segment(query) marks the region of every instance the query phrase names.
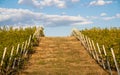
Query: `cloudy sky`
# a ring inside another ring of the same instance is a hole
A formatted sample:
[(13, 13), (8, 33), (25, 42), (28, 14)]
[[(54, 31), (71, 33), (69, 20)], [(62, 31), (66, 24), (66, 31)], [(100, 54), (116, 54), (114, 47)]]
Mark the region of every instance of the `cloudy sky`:
[(43, 26), (45, 29), (45, 34), (49, 36), (66, 36), (70, 34), (73, 27), (75, 27), (79, 29), (89, 28), (96, 27), (120, 27), (120, 0), (0, 0), (0, 26), (6, 25), (13, 26), (32, 26), (36, 25), (37, 26)]

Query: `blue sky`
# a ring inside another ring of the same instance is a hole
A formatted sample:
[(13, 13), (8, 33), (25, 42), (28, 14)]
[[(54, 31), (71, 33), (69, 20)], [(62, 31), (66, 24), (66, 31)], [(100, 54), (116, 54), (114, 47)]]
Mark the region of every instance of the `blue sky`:
[(120, 1), (118, 0), (0, 0), (0, 26), (6, 25), (11, 26), (36, 26), (43, 26), (45, 29), (45, 34), (48, 36), (66, 36), (70, 35), (72, 28), (76, 27), (76, 28), (80, 29), (96, 27), (103, 27), (101, 28), (108, 27), (120, 27)]

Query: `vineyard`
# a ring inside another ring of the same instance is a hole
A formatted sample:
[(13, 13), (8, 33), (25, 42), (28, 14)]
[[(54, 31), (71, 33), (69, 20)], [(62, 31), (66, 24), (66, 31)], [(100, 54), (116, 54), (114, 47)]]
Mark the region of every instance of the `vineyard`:
[[(92, 29), (87, 30), (87, 29), (82, 31), (82, 33), (89, 37), (93, 40), (94, 40), (95, 43), (99, 43), (101, 47), (103, 45), (104, 45), (108, 54), (109, 58), (111, 58), (110, 49), (113, 48), (115, 53), (118, 64), (120, 64), (120, 28), (111, 28), (109, 29), (105, 28), (107, 29), (94, 28)], [(111, 62), (112, 63), (114, 62), (111, 60), (110, 60)], [(110, 65), (114, 68), (115, 67), (111, 65), (113, 64)]]
[(37, 37), (42, 36), (44, 36), (43, 31), (39, 29), (38, 29), (35, 27), (20, 28), (6, 27), (1, 27), (0, 30), (0, 62), (1, 60), (0, 66), (1, 64), (0, 68), (1, 72), (0, 70), (0, 74), (5, 75), (10, 75), (15, 73), (20, 69), (21, 69), (27, 60), (28, 60), (29, 56), (33, 51), (33, 47), (35, 44), (36, 46), (38, 42)]
[[(18, 43), (21, 43), (27, 40), (28, 38), (29, 40), (29, 36), (32, 35), (34, 34), (32, 33), (34, 33), (36, 28), (35, 27), (33, 28), (28, 28), (22, 29), (24, 28), (16, 29), (11, 28), (13, 27), (8, 28), (6, 27), (2, 27), (4, 28), (0, 28), (0, 51), (1, 51), (0, 55), (2, 55), (3, 52), (2, 52), (6, 46), (7, 47), (10, 49), (12, 46), (12, 45), (16, 47)], [(7, 51), (9, 51), (8, 48)]]
[(84, 46), (88, 51), (90, 54), (97, 62), (98, 63), (105, 69), (108, 69), (110, 73), (111, 74), (112, 74), (111, 70), (117, 70), (118, 74), (119, 75), (120, 73), (119, 69), (120, 67), (120, 28), (114, 28), (106, 29), (108, 28), (103, 29), (99, 28), (94, 28), (90, 29), (87, 29), (79, 31), (77, 30), (74, 31), (74, 35), (77, 36), (78, 39), (82, 42)]
[[(116, 73), (120, 74), (119, 68), (120, 68), (120, 43), (120, 28), (114, 28), (106, 29), (108, 28), (103, 29), (99, 28), (96, 28), (81, 30), (74, 29), (72, 33), (73, 36), (67, 37), (61, 37), (63, 38), (55, 37), (42, 37), (45, 36), (43, 30), (45, 30), (41, 27), (36, 28), (36, 27), (19, 28), (7, 27), (0, 27), (0, 75), (13, 75), (18, 73), (19, 75), (19, 71), (25, 67), (28, 62), (27, 62), (29, 59), (30, 58), (31, 54), (35, 52), (37, 54), (35, 54), (32, 55), (33, 57), (29, 60), (35, 60), (30, 62), (34, 64), (32, 64), (31, 67), (33, 70), (32, 72), (35, 73), (34, 71), (34, 69), (35, 67), (38, 71), (36, 73), (40, 73), (39, 71), (43, 72), (43, 70), (46, 69), (44, 72), (46, 73), (48, 72), (46, 72), (48, 68), (41, 65), (46, 65), (45, 64), (50, 67), (52, 66), (54, 69), (59, 68), (53, 66), (54, 64), (59, 63), (59, 65), (64, 65), (67, 62), (67, 66), (68, 64), (72, 67), (76, 66), (72, 64), (68, 60), (68, 58), (64, 59), (64, 61), (62, 62), (57, 62), (54, 60), (55, 63), (53, 64), (49, 64), (52, 63), (42, 59), (41, 55), (46, 57), (46, 56), (51, 55), (51, 57), (53, 56), (56, 51), (60, 52), (60, 56), (62, 54), (64, 54), (66, 56), (62, 58), (68, 57), (69, 51), (66, 50), (71, 50), (70, 53), (71, 51), (69, 58), (70, 58), (74, 56), (73, 52), (76, 52), (78, 56), (77, 58), (77, 65), (79, 62), (79, 68), (82, 68), (80, 72), (79, 70), (77, 71), (81, 74), (87, 73), (86, 74), (94, 73), (97, 74), (100, 72), (104, 73), (102, 74), (107, 74), (107, 72), (111, 75), (116, 75)], [(89, 68), (93, 69), (91, 65), (96, 65), (96, 69), (99, 69), (99, 71), (97, 70), (87, 70), (88, 73), (84, 72), (81, 72), (83, 68)], [(53, 58), (52, 58), (49, 57), (44, 59), (50, 59), (53, 63)], [(58, 56), (58, 58), (54, 58), (54, 59), (58, 60), (61, 58)], [(71, 60), (75, 59), (73, 58), (69, 60), (76, 63), (76, 62)], [(63, 67), (65, 66), (62, 67), (66, 70), (66, 68), (67, 67), (70, 67), (70, 66)], [(85, 59), (84, 56), (86, 57), (86, 60), (84, 61), (81, 60)], [(41, 69), (40, 65), (41, 66), (44, 68), (45, 69)], [(91, 58), (89, 57), (88, 55), (89, 55), (93, 57)], [(34, 65), (38, 65), (39, 66), (39, 67), (34, 66)], [(49, 70), (49, 71), (52, 75), (51, 70)], [(61, 73), (63, 72), (59, 71), (60, 74), (63, 74)], [(80, 40), (81, 44), (80, 46), (79, 42)], [(66, 72), (66, 74), (70, 74), (68, 71), (68, 73)], [(28, 75), (31, 74), (29, 71)], [(73, 46), (74, 44), (75, 48), (71, 46)], [(58, 54), (55, 54), (59, 56), (59, 52)], [(95, 59), (95, 62), (92, 60)], [(38, 51), (37, 52), (37, 53), (35, 51), (34, 50)], [(61, 49), (63, 52), (61, 53)], [(36, 62), (36, 58), (38, 58), (37, 60)], [(40, 63), (38, 64), (38, 60)], [(23, 72), (23, 74), (25, 73), (27, 72)], [(82, 54), (80, 53), (85, 52)], [(37, 46), (37, 48), (34, 47)], [(53, 52), (53, 54), (50, 53)], [(43, 55), (41, 54), (42, 52), (43, 54)], [(103, 68), (103, 69), (101, 68), (102, 66)], [(55, 72), (55, 70), (52, 71)], [(85, 63), (88, 62), (87, 64)], [(99, 64), (100, 66), (97, 65)], [(90, 66), (85, 66), (88, 65)], [(78, 49), (78, 53), (77, 51)], [(80, 54), (80, 58), (79, 56)], [(83, 65), (84, 63), (84, 67)]]

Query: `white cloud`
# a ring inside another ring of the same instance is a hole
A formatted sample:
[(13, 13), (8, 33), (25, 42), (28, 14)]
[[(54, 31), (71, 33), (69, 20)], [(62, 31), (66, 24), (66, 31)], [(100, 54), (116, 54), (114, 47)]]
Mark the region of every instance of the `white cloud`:
[(99, 0), (93, 0), (95, 1), (91, 1), (89, 4), (89, 5), (96, 6), (100, 6), (108, 4), (111, 4), (113, 2), (111, 1)]
[(73, 2), (79, 2), (81, 0), (70, 0)]
[(105, 17), (102, 19), (107, 21), (110, 20), (117, 18), (113, 16), (112, 16), (110, 17)]
[(101, 13), (100, 16), (106, 16), (108, 14), (104, 13)]
[(45, 26), (62, 26), (69, 25), (67, 26), (72, 25), (76, 25), (87, 24), (91, 24), (92, 22), (87, 20), (86, 18), (79, 16), (75, 16), (61, 15), (63, 16), (59, 15), (50, 15), (42, 13), (34, 12), (31, 11), (26, 9), (27, 10), (23, 9), (14, 9), (0, 8), (0, 24), (3, 25), (33, 25), (37, 24), (38, 25), (43, 24)]
[(117, 15), (107, 17), (103, 17), (102, 19), (108, 21), (108, 20), (119, 19), (120, 17), (120, 13), (115, 14)]
[(66, 12), (62, 12), (61, 15), (67, 15)]
[(87, 16), (85, 17), (89, 20), (96, 20), (100, 18), (96, 16), (95, 16)]
[(107, 16), (107, 14), (105, 13), (101, 13), (100, 16), (86, 16), (87, 19), (92, 21), (93, 20), (102, 20), (107, 21), (115, 19), (120, 19), (120, 13), (118, 13), (112, 16)]
[(29, 5), (35, 7), (42, 8), (48, 6), (55, 6), (59, 8), (65, 8), (66, 6), (66, 2), (63, 0), (41, 0), (43, 1), (35, 0), (19, 0), (18, 3), (18, 4), (22, 4)]
[(120, 13), (117, 13), (116, 16), (118, 18), (120, 18)]

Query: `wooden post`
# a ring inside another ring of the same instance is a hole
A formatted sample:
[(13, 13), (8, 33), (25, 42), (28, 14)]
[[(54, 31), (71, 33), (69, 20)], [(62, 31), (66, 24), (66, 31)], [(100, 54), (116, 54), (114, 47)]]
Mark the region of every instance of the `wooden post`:
[(75, 34), (76, 38), (80, 41), (80, 38), (78, 36), (76, 31)]
[(18, 54), (18, 49), (19, 51), (20, 44), (18, 44), (17, 47), (16, 54)]
[(90, 38), (88, 38), (88, 49), (91, 56), (92, 54), (90, 44)]
[(89, 50), (89, 41), (87, 36), (85, 37), (86, 39), (86, 49)]
[(117, 62), (115, 56), (113, 49), (112, 47), (111, 50), (111, 51), (113, 58), (117, 71), (118, 75), (120, 75), (120, 73)]
[(28, 41), (28, 45), (27, 46), (29, 47), (31, 40), (31, 34)]
[(86, 41), (86, 50), (88, 50), (88, 45), (87, 36), (85, 37)]
[[(18, 66), (18, 70), (19, 68), (20, 62), (22, 58), (23, 54), (24, 45), (24, 41), (21, 46), (20, 57), (18, 59), (18, 64), (17, 62)], [(14, 63), (16, 60), (15, 58)], [(14, 66), (13, 67), (14, 69)]]
[(35, 35), (35, 32), (32, 37), (33, 39)]
[[(15, 57), (13, 62), (12, 69), (14, 69), (16, 64), (16, 62), (18, 58)], [(24, 44), (24, 42), (23, 41), (21, 48), (20, 55), (19, 59), (20, 57), (21, 59), (23, 50)], [(18, 54), (18, 49), (19, 51), (20, 44), (18, 44), (16, 54)], [(19, 63), (18, 61), (17, 64)]]
[[(31, 34), (30, 36), (27, 44), (27, 48), (29, 47), (31, 40)], [(27, 55), (28, 51), (28, 50), (25, 51), (25, 57)]]
[(83, 33), (83, 44), (85, 48), (85, 38), (84, 40), (85, 35)]
[(87, 41), (87, 49), (89, 53), (89, 42), (88, 37), (86, 37)]
[(104, 45), (103, 44), (103, 48), (104, 54), (106, 58), (107, 64), (109, 71), (110, 75), (112, 75), (112, 71), (110, 65), (108, 58)]
[(18, 59), (14, 58), (14, 60), (12, 68), (14, 69), (15, 68), (16, 60)]
[(80, 41), (81, 41), (80, 36), (81, 35), (79, 35), (77, 30), (74, 30), (74, 36)]
[(76, 35), (76, 32), (77, 31), (73, 30), (73, 37), (74, 35), (77, 39)]
[(87, 49), (90, 55), (90, 52), (91, 54), (90, 49), (89, 38), (87, 36)]
[(25, 54), (27, 45), (27, 40), (26, 40), (23, 52), (23, 54)]
[(82, 42), (84, 47), (85, 47), (84, 36), (82, 33)]
[(95, 45), (92, 39), (93, 50), (94, 49), (96, 57), (97, 62), (99, 63), (98, 53), (97, 53)]
[(14, 46), (13, 45), (10, 56), (9, 61), (11, 61), (13, 54), (14, 50)]
[(79, 32), (80, 42), (81, 40), (81, 32)]
[(86, 43), (86, 50), (88, 50), (88, 40), (87, 36), (85, 37)]
[(18, 68), (19, 70), (21, 58), (19, 56), (18, 61)]
[(90, 43), (91, 53), (94, 59), (95, 59), (95, 55), (93, 47), (90, 39), (89, 38)]
[(1, 62), (1, 67), (3, 65), (5, 56), (6, 54), (7, 47), (5, 47), (4, 50)]
[(88, 43), (87, 36), (85, 36), (85, 43), (86, 47), (85, 45), (86, 50), (88, 50)]
[(33, 38), (35, 38), (36, 32), (37, 34), (37, 29), (36, 29), (32, 37)]
[(21, 48), (20, 55), (22, 55), (24, 44), (24, 43), (23, 41)]
[(26, 47), (25, 56), (26, 56), (28, 52), (28, 49), (27, 48), (29, 47), (31, 39), (31, 34), (30, 36)]
[(100, 48), (98, 43), (97, 42), (98, 51), (100, 55), (102, 63), (103, 68), (105, 69), (105, 67), (103, 59)]
[(36, 37), (38, 40), (39, 36), (39, 27), (36, 31)]
[(89, 37), (89, 41), (90, 49), (91, 54), (93, 57), (92, 46), (91, 48), (92, 44), (91, 46), (91, 41)]
[(74, 32), (74, 36), (78, 39), (76, 33), (77, 32)]
[(81, 38), (82, 46), (84, 42), (83, 41), (83, 34), (82, 33)]
[(83, 40), (83, 34), (81, 32), (81, 43)]
[(79, 41), (81, 41), (80, 37), (77, 31), (75, 31), (75, 35)]
[(77, 36), (78, 36), (79, 41), (81, 41), (81, 35), (78, 34)]
[(81, 32), (79, 32), (78, 37), (79, 35), (79, 39), (81, 42)]
[(14, 45), (11, 50), (11, 52), (8, 64), (7, 68), (7, 72), (9, 70), (11, 61), (12, 59), (13, 54), (14, 50)]
[(73, 35), (74, 37), (75, 35), (75, 31), (74, 29), (72, 33)]

